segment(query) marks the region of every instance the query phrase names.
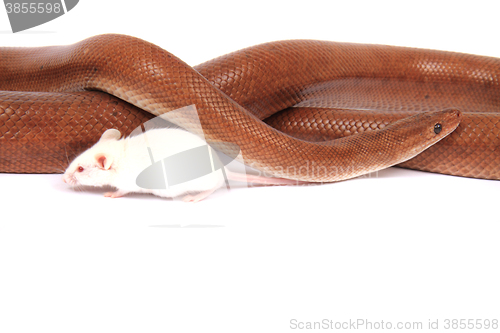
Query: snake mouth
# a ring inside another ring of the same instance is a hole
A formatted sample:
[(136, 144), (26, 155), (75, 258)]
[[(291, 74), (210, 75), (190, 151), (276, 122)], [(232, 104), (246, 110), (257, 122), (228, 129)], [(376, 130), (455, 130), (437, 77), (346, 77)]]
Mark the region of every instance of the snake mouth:
[[(453, 132), (459, 125), (462, 119), (462, 113), (460, 110), (456, 109), (447, 109), (442, 112), (446, 114), (443, 118), (443, 123), (441, 124), (444, 130), (445, 129), (447, 133), (443, 136), (445, 136)], [(438, 134), (440, 133), (435, 133)]]

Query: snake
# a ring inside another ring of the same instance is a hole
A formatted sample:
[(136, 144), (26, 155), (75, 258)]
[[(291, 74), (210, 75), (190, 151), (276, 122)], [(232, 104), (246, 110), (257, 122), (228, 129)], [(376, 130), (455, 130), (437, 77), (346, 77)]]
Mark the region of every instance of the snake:
[[(315, 40), (288, 40), (264, 43), (227, 54), (193, 67), (160, 47), (138, 38), (124, 35), (106, 34), (91, 37), (74, 44), (39, 47), (0, 47), (0, 173), (60, 173), (74, 157), (94, 144), (106, 129), (116, 128), (126, 135), (155, 117), (175, 114), (175, 110), (188, 106), (195, 106), (200, 128), (207, 141), (229, 147), (238, 146), (243, 163), (274, 176), (313, 182), (329, 182), (345, 180), (395, 165), (407, 168), (458, 176), (500, 180), (500, 59), (463, 53), (383, 45), (347, 43)], [(168, 119), (189, 128), (192, 115)]]

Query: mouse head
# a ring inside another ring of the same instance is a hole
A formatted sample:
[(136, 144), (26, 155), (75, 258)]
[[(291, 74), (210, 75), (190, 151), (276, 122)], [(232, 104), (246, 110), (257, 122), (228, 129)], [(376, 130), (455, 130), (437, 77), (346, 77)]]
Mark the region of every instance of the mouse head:
[(121, 133), (115, 129), (108, 129), (101, 137), (99, 141), (93, 146), (73, 160), (63, 175), (63, 181), (73, 186), (81, 185), (100, 186), (109, 185), (114, 173), (113, 164), (119, 150), (119, 143), (118, 139), (121, 137)]

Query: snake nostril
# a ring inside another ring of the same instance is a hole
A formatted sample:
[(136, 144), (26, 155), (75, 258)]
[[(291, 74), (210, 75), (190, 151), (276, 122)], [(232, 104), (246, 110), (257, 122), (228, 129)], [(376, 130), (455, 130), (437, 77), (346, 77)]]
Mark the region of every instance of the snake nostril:
[(440, 133), (442, 129), (442, 125), (439, 123), (438, 123), (434, 125), (434, 132), (435, 134), (439, 134)]

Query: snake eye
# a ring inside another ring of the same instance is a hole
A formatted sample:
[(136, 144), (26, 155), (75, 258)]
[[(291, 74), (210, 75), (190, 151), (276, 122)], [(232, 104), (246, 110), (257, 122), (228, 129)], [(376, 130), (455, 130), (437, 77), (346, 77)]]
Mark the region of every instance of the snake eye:
[(81, 166), (80, 165), (77, 169), (78, 172), (83, 172), (84, 168)]
[(440, 133), (442, 129), (442, 125), (440, 123), (436, 123), (438, 124), (435, 124), (434, 128), (434, 132), (435, 134), (439, 134)]

